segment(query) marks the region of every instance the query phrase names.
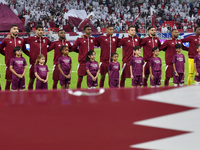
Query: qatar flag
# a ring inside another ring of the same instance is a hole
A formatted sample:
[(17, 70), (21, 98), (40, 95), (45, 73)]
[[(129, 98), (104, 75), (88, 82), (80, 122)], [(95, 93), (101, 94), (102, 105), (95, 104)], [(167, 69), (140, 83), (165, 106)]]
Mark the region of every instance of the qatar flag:
[(153, 27), (156, 19), (155, 13), (155, 10), (151, 7), (150, 9), (151, 17), (151, 24)]
[(134, 25), (136, 22), (140, 14), (139, 13), (133, 21), (131, 25)]

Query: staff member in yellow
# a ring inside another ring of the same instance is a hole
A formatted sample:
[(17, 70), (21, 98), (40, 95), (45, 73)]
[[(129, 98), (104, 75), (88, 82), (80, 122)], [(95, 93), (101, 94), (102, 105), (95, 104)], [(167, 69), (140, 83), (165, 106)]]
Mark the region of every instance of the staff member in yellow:
[(182, 40), (183, 43), (188, 42), (189, 42), (189, 49), (188, 53), (189, 61), (188, 59), (189, 69), (188, 81), (188, 85), (192, 85), (194, 72), (195, 71), (194, 68), (194, 57), (197, 53), (196, 46), (198, 44), (200, 44), (200, 26), (196, 26), (198, 27), (195, 27), (195, 35), (192, 35), (187, 37), (183, 39)]

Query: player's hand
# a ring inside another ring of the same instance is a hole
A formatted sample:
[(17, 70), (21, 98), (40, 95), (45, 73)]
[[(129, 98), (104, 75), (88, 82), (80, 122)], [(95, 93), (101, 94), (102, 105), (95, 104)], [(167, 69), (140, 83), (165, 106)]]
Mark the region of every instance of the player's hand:
[(43, 79), (39, 80), (44, 83), (46, 83), (44, 81), (46, 80)]
[(84, 38), (84, 34), (83, 35), (82, 33), (81, 38)]
[(94, 77), (91, 78), (93, 79), (91, 80), (96, 81), (96, 78)]
[(131, 79), (134, 79), (134, 77), (135, 76), (131, 75)]
[(143, 79), (145, 78), (145, 74), (142, 75)]
[(8, 34), (6, 38), (11, 39), (11, 34)]
[(150, 76), (153, 81), (154, 77), (154, 76), (151, 74)]
[(198, 76), (199, 76), (199, 73), (197, 71), (195, 75)]
[(47, 80), (48, 79), (44, 80), (44, 83), (48, 82), (47, 81)]
[(177, 72), (175, 75), (175, 76), (179, 76)]
[(71, 75), (69, 74), (68, 73), (67, 78), (71, 78)]
[(18, 76), (18, 78), (22, 78), (22, 75), (18, 74), (17, 78)]

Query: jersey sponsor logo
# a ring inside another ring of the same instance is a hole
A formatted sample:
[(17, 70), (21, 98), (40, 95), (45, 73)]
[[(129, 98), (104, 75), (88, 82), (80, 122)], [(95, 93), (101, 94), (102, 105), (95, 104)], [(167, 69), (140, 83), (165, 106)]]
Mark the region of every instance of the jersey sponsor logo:
[(95, 67), (94, 68), (99, 66), (96, 64), (91, 64), (91, 67)]
[(183, 61), (183, 58), (180, 57), (176, 59), (179, 61)]
[(154, 61), (156, 64), (160, 64), (160, 60), (156, 60)]
[(19, 39), (18, 43), (21, 44), (21, 41)]
[(118, 69), (120, 67), (118, 66), (113, 66), (114, 69)]
[(142, 61), (140, 60), (135, 60), (136, 63), (142, 63)]
[(16, 61), (17, 64), (23, 64), (23, 61)]
[(69, 63), (69, 59), (66, 59), (62, 61), (66, 62), (64, 63)]
[(46, 68), (39, 68), (39, 70), (44, 71), (46, 71)]

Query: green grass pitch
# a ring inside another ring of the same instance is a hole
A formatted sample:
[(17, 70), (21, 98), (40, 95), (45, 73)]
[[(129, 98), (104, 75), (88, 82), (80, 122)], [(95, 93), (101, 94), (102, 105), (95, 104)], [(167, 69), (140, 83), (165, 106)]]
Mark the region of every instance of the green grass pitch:
[[(77, 74), (78, 58), (78, 54), (74, 52), (70, 52), (69, 55), (71, 57), (72, 61), (72, 69), (71, 80), (70, 89), (76, 89), (77, 80), (78, 78)], [(53, 82), (52, 78), (53, 60), (54, 55), (54, 51), (52, 51), (48, 53), (48, 58), (47, 63), (49, 70), (49, 76), (48, 85), (48, 89), (52, 89)], [(5, 85), (6, 81), (5, 78), (5, 73), (6, 67), (4, 61), (4, 56), (0, 55), (0, 70), (1, 76), (0, 81), (2, 89), (3, 90), (5, 89)], [(159, 55), (159, 56), (162, 60), (162, 64), (163, 74), (161, 84), (161, 86), (164, 86), (165, 72), (165, 66), (166, 68), (165, 61), (164, 54), (165, 56), (165, 54), (162, 50)], [(23, 58), (24, 56), (27, 62), (27, 70), (25, 76), (25, 81), (26, 89), (27, 91), (29, 80), (29, 58), (24, 54), (23, 53)], [(185, 55), (186, 60), (185, 67), (186, 73), (185, 80), (185, 84), (187, 84), (188, 70), (188, 52), (184, 51), (181, 52)], [(119, 54), (119, 58), (118, 61), (122, 66), (122, 49), (118, 47), (117, 52)], [(96, 55), (96, 61), (100, 62), (100, 49), (95, 49)], [(126, 79), (125, 87), (133, 87), (131, 86), (132, 82), (131, 79)], [(87, 88), (86, 75), (83, 79), (82, 86), (82, 88)], [(108, 88), (108, 76), (107, 74), (104, 86), (106, 88)], [(172, 86), (173, 85), (172, 80), (174, 79), (170, 79), (170, 86)], [(60, 89), (61, 88), (59, 82), (58, 85), (58, 89)], [(150, 83), (150, 79), (148, 82), (148, 87)], [(99, 81), (100, 79), (100, 74), (98, 79)], [(35, 88), (35, 82), (34, 84), (34, 90)], [(120, 72), (121, 74), (121, 69)]]

